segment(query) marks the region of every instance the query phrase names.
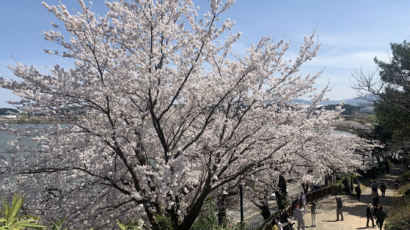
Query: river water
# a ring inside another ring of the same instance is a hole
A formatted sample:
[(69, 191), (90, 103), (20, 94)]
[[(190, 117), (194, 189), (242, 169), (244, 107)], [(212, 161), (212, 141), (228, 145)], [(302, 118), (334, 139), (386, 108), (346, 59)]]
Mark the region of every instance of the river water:
[[(18, 152), (15, 148), (14, 149), (10, 142), (14, 140), (16, 140), (17, 136), (0, 130), (0, 156), (7, 156), (7, 154), (15, 153), (19, 153)], [(29, 150), (34, 148), (38, 148), (37, 144), (34, 141), (27, 137), (22, 137), (17, 141), (16, 145), (20, 147), (20, 149)], [(49, 124), (10, 124), (9, 127), (14, 128), (16, 128), (20, 130), (33, 129), (37, 129), (41, 130), (43, 128), (48, 127), (51, 125)]]

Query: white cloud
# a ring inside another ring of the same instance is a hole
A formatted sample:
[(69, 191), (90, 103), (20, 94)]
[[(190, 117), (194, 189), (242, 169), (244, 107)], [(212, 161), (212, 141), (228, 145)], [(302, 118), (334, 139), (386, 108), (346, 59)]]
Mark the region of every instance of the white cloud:
[(354, 48), (352, 47), (359, 48), (369, 48), (371, 49), (375, 47), (381, 47), (388, 46), (388, 43), (386, 43), (386, 39), (382, 39), (376, 36), (372, 36), (368, 34), (323, 34), (321, 33), (317, 35), (319, 44), (324, 48), (332, 48), (336, 47), (340, 48), (342, 47), (347, 48), (345, 47)]
[(306, 63), (306, 66), (311, 67), (319, 67), (327, 69), (331, 69), (335, 68), (342, 69), (358, 69), (363, 68), (370, 69), (374, 69), (375, 65), (373, 60), (375, 56), (380, 60), (386, 61), (390, 61), (390, 53), (383, 51), (352, 51), (354, 52), (340, 53), (333, 53), (326, 55), (327, 54), (320, 55), (312, 60), (311, 62)]

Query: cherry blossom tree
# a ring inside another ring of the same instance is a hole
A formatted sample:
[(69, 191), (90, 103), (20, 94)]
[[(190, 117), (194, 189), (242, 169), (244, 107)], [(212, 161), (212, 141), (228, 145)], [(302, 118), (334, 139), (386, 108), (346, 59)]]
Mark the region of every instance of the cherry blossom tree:
[[(306, 135), (321, 116), (308, 117), (309, 110), (290, 104), (295, 99), (314, 92), (313, 84), (320, 74), (300, 74), (301, 65), (316, 56), (318, 47), (314, 43), (314, 36), (306, 37), (295, 59), (286, 58), (289, 43), (265, 37), (247, 49), (246, 55), (238, 56), (233, 51), (233, 45), (241, 35), (229, 33), (234, 22), (228, 19), (221, 22), (221, 15), (233, 4), (233, 0), (210, 0), (210, 10), (201, 16), (191, 0), (153, 1), (143, 0), (106, 2), (109, 10), (105, 16), (99, 16), (80, 0), (81, 12), (72, 13), (62, 4), (55, 6), (43, 5), (61, 21), (43, 34), (44, 38), (61, 46), (59, 50), (44, 50), (50, 54), (72, 60), (72, 67), (66, 68), (56, 65), (47, 72), (41, 72), (36, 67), (19, 64), (11, 68), (20, 81), (0, 79), (0, 86), (11, 90), (22, 99), (17, 104), (23, 113), (39, 113), (52, 118), (53, 124), (18, 126), (2, 124), (2, 129), (12, 131), (17, 137), (30, 136), (35, 142), (28, 153), (16, 142), (22, 153), (16, 159), (3, 161), (9, 176), (3, 176), (2, 191), (21, 190), (27, 192), (27, 208), (34, 214), (49, 218), (67, 215), (67, 220), (76, 228), (87, 226), (111, 226), (116, 218), (123, 222), (141, 216), (146, 222), (145, 227), (159, 229), (164, 218), (168, 219), (175, 229), (189, 229), (194, 222), (206, 197), (217, 190), (237, 185), (246, 178), (263, 170), (272, 159), (284, 160), (289, 167), (308, 157), (313, 151), (301, 151), (295, 144), (301, 134)], [(326, 164), (326, 160), (316, 154), (310, 160)], [(327, 160), (341, 160), (329, 155)]]
[(360, 149), (363, 154), (370, 154), (373, 147), (378, 145), (365, 139), (360, 138), (355, 135), (348, 135), (335, 132), (333, 125), (335, 121), (340, 120), (341, 110), (332, 111), (328, 111), (321, 109), (315, 109), (319, 100), (315, 100), (309, 108), (299, 110), (300, 117), (296, 116), (292, 120), (295, 126), (300, 128), (292, 143), (281, 149), (283, 153), (277, 154), (269, 160), (264, 163), (264, 168), (261, 167), (259, 172), (250, 176), (248, 186), (248, 196), (251, 200), (259, 209), (264, 219), (268, 219), (271, 215), (268, 202), (270, 194), (278, 190), (278, 185), (279, 175), (285, 175), (288, 180), (307, 185), (321, 181), (324, 175), (336, 173), (346, 173), (362, 167), (361, 162), (362, 155), (356, 151)]

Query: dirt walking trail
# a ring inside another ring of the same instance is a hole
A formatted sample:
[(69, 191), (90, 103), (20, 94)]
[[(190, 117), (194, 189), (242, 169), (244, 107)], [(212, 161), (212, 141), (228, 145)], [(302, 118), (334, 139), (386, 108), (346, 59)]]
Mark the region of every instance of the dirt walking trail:
[[(336, 205), (335, 196), (329, 196), (317, 202), (316, 227), (311, 227), (312, 221), (311, 223), (310, 205), (304, 217), (305, 221), (306, 229), (325, 230), (343, 230), (366, 229), (366, 208), (372, 201), (371, 188), (361, 184), (362, 194), (360, 202), (357, 201), (354, 196), (344, 195), (340, 196), (343, 201), (343, 211), (344, 221), (336, 221)], [(380, 197), (380, 202), (387, 214), (392, 204), (392, 201), (395, 197), (395, 192), (392, 188), (392, 182), (400, 173), (401, 169), (394, 166), (391, 169), (390, 174), (386, 174), (376, 179), (379, 186), (383, 182), (386, 184), (387, 188), (385, 197)], [(369, 220), (369, 228), (372, 229), (371, 222)], [(295, 226), (297, 230), (297, 223)], [(378, 229), (376, 226), (374, 229)]]

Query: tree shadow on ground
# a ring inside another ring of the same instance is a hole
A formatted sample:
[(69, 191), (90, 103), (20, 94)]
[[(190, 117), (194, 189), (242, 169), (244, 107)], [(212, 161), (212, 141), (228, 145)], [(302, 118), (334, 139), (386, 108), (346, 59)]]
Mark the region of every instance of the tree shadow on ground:
[(368, 227), (364, 226), (366, 227), (361, 227), (355, 229), (369, 229), (371, 227)]
[[(343, 207), (343, 211), (351, 215), (354, 215), (360, 217), (366, 218), (366, 210), (369, 204), (372, 204), (372, 195), (362, 195), (361, 197), (361, 201), (357, 202), (353, 197), (349, 200), (345, 200), (345, 204), (348, 204)], [(397, 199), (397, 197), (390, 196), (386, 196), (384, 197), (379, 197), (380, 202), (378, 204), (384, 207), (386, 212), (386, 208), (389, 209), (393, 202), (393, 200)]]

